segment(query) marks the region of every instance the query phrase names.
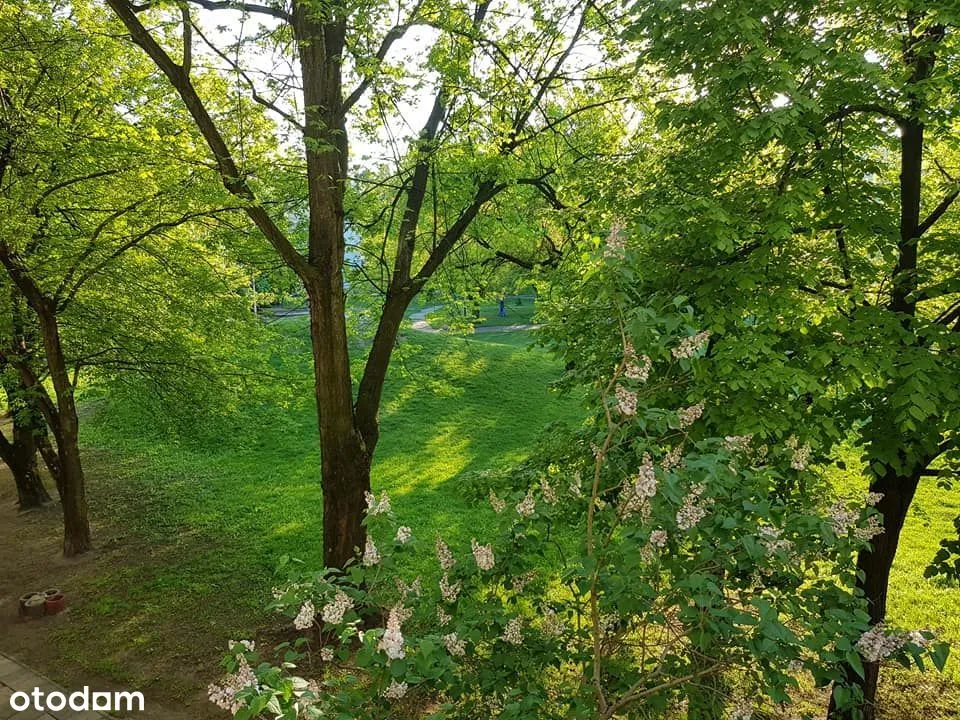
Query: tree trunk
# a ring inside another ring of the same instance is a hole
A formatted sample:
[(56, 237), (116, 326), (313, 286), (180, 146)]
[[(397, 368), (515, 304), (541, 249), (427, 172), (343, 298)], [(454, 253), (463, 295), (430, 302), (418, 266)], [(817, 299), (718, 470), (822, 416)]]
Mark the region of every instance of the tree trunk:
[[(921, 476), (921, 468), (916, 469), (912, 475), (902, 476), (890, 467), (871, 483), (870, 491), (884, 495), (875, 508), (883, 515), (883, 532), (871, 540), (871, 547), (859, 552), (857, 566), (859, 575), (858, 586), (867, 600), (871, 626), (883, 622), (886, 614), (888, 584), (902, 529)], [(862, 716), (864, 720), (873, 720), (876, 716), (876, 698), (880, 668), (879, 663), (863, 660), (865, 676), (861, 677), (850, 667), (845, 667), (846, 685), (859, 687), (863, 694)], [(829, 717), (838, 720), (853, 720), (856, 716), (854, 712), (841, 713), (836, 706), (835, 698), (831, 698)]]
[(65, 557), (72, 557), (86, 552), (92, 548), (92, 544), (85, 491), (85, 480), (79, 450), (79, 425), (74, 396), (74, 388), (71, 382), (59, 333), (59, 325), (54, 311), (44, 303), (39, 303), (37, 309), (46, 356), (57, 404), (56, 408), (48, 419), (53, 427), (57, 442), (57, 462), (59, 467), (61, 499), (64, 522), (64, 535), (63, 550)]
[(22, 422), (18, 421), (16, 413), (13, 414), (13, 442), (10, 441), (0, 432), (0, 457), (8, 466), (14, 479), (18, 495), (18, 507), (23, 510), (41, 506), (51, 500), (39, 474), (36, 459), (36, 448), (32, 432), (24, 428)]

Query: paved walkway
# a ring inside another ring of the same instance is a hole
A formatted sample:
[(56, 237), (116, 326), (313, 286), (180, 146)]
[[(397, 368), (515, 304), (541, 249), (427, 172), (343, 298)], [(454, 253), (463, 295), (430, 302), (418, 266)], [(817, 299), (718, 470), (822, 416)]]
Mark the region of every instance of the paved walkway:
[(45, 694), (56, 691), (68, 696), (70, 692), (56, 685), (49, 680), (5, 655), (0, 654), (0, 720), (107, 720), (108, 716), (92, 711), (73, 711), (68, 707), (60, 711), (48, 710), (44, 712), (32, 709), (22, 711), (15, 711), (11, 705), (10, 698), (16, 691), (30, 693), (37, 687)]

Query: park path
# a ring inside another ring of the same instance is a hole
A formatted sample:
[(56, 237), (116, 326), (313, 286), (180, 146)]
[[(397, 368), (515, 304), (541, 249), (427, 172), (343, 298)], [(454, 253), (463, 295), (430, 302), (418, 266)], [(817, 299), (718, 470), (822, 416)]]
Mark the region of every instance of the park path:
[[(442, 309), (443, 305), (433, 305), (422, 309), (410, 315), (413, 329), (418, 331), (432, 333), (439, 333), (446, 332), (442, 329), (431, 326), (426, 319), (429, 314)], [(475, 334), (486, 333), (526, 331), (539, 329), (542, 325), (536, 324), (516, 324), (503, 326), (485, 326), (481, 325), (474, 328)], [(304, 308), (293, 308), (265, 307), (264, 310), (270, 313), (274, 319), (290, 317), (299, 317), (308, 315), (308, 310)]]
[(13, 709), (10, 699), (15, 692), (31, 693), (36, 688), (40, 688), (45, 695), (54, 691), (60, 692), (69, 697), (69, 692), (32, 670), (5, 655), (0, 654), (0, 720), (108, 720), (108, 716), (94, 711), (76, 711), (66, 708), (60, 711), (49, 710), (42, 712), (32, 709), (17, 711)]
[[(442, 309), (442, 305), (433, 305), (423, 309), (410, 315), (413, 329), (424, 332), (433, 333), (443, 333), (443, 329), (431, 327), (426, 318), (429, 314)], [(516, 325), (498, 326), (485, 326), (481, 325), (474, 328), (474, 334), (501, 332), (510, 332), (534, 330), (542, 327), (538, 324), (514, 324)]]

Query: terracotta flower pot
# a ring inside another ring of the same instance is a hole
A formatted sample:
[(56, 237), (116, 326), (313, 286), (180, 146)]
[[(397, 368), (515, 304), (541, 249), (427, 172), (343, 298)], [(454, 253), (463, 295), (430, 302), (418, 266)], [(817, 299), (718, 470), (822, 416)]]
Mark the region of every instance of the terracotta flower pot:
[(43, 595), (47, 598), (63, 594), (59, 588), (50, 588), (43, 591)]
[(22, 616), (26, 615), (26, 608), (27, 602), (33, 598), (38, 597), (44, 597), (43, 594), (36, 592), (30, 592), (23, 595), (19, 598), (19, 614)]
[(42, 594), (38, 594), (26, 601), (24, 608), (26, 617), (34, 619), (42, 617), (46, 614), (46, 599)]
[(66, 605), (66, 598), (63, 594), (59, 592), (53, 595), (47, 596), (46, 595), (45, 602), (46, 615), (55, 615), (62, 611)]

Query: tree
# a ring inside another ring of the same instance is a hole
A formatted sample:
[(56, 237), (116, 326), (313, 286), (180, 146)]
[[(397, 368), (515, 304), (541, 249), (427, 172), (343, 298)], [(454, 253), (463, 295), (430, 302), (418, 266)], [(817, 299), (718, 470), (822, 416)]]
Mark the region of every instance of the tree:
[[(872, 492), (880, 494), (884, 533), (859, 555), (860, 587), (869, 602), (872, 624), (884, 621), (890, 569), (915, 489), (937, 460), (957, 452), (960, 307), (956, 221), (950, 210), (957, 197), (955, 127), (957, 86), (949, 63), (956, 53), (956, 10), (947, 3), (877, 3), (859, 4), (753, 3), (693, 6), (672, 2), (639, 3), (634, 34), (649, 65), (667, 76), (656, 128), (662, 158), (648, 163), (650, 185), (633, 195), (638, 218), (628, 229), (648, 260), (649, 273), (637, 282), (637, 294), (687, 294), (713, 330), (710, 370), (716, 381), (710, 416), (716, 421), (781, 440), (793, 432), (804, 436), (826, 460), (830, 446), (851, 435), (865, 454)], [(879, 663), (864, 657), (864, 674), (852, 662), (847, 673), (863, 690), (865, 716), (873, 718)]]
[[(602, 43), (609, 26), (606, 11), (594, 3), (535, 2), (500, 6), (490, 0), (466, 2), (346, 3), (341, 1), (252, 4), (203, 0), (168, 5), (106, 0), (134, 40), (166, 76), (209, 146), (225, 188), (243, 202), (246, 214), (305, 287), (309, 304), (322, 468), (325, 564), (343, 568), (364, 545), (363, 509), (370, 486), (370, 467), (379, 437), (379, 406), (391, 356), (408, 305), (464, 240), (468, 229), (492, 199), (502, 194), (557, 196), (549, 181), (557, 168), (541, 166), (533, 149), (539, 137), (562, 137), (565, 124), (578, 114), (600, 110), (617, 97), (602, 78), (608, 66), (604, 59), (585, 61), (574, 52), (590, 43)], [(362, 134), (389, 137), (394, 128), (383, 119), (401, 103), (424, 104), (422, 86), (434, 86), (419, 132), (395, 159), (395, 193), (381, 212), (389, 217), (382, 261), (390, 267), (371, 344), (354, 394), (348, 343), (344, 286), (346, 197), (350, 181), (348, 166), (353, 126)], [(255, 163), (237, 160), (242, 138), (229, 137), (229, 124), (209, 110), (211, 100), (192, 74), (195, 35), (207, 41), (207, 12), (194, 19), (193, 9), (241, 11), (241, 34), (252, 16), (264, 18), (253, 34), (258, 47), (278, 48), (276, 59), (294, 69), (282, 75), (243, 67), (253, 44), (241, 38), (228, 52), (206, 41), (207, 55), (219, 60), (298, 140), (302, 150), (291, 177), (307, 202), (302, 213), (305, 241), (282, 229), (287, 218), (269, 212)], [(401, 38), (417, 27), (435, 39), (420, 57), (394, 59)], [(449, 193), (436, 182), (442, 157), (459, 158), (457, 192)], [(558, 91), (575, 84), (595, 90), (591, 101), (557, 109)], [(179, 23), (179, 35), (172, 34), (171, 16)], [(157, 32), (147, 27), (167, 21)]]
[[(50, 467), (56, 466), (64, 520), (64, 555), (75, 556), (91, 548), (85, 481), (79, 446), (79, 423), (75, 393), (82, 369), (94, 366), (136, 365), (143, 372), (157, 365), (157, 345), (170, 355), (154, 324), (136, 315), (133, 309), (167, 290), (166, 277), (181, 255), (194, 250), (176, 231), (186, 225), (234, 211), (214, 204), (199, 202), (211, 193), (203, 179), (213, 177), (202, 165), (186, 178), (181, 171), (182, 163), (193, 163), (190, 137), (164, 118), (162, 105), (134, 110), (134, 105), (150, 95), (149, 67), (140, 56), (97, 31), (95, 10), (80, 2), (57, 8), (40, 3), (0, 11), (0, 26), (9, 42), (4, 46), (0, 94), (0, 201), (5, 220), (0, 236), (0, 257), (14, 300), (10, 338), (26, 337), (16, 325), (27, 317), (38, 340), (2, 348), (1, 361), (20, 375), (13, 392), (29, 399), (28, 408), (40, 410), (56, 441), (56, 459), (48, 452)], [(103, 64), (119, 66), (117, 74), (102, 73)], [(146, 135), (156, 156), (143, 152)]]

